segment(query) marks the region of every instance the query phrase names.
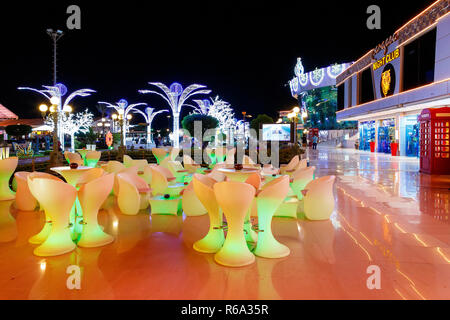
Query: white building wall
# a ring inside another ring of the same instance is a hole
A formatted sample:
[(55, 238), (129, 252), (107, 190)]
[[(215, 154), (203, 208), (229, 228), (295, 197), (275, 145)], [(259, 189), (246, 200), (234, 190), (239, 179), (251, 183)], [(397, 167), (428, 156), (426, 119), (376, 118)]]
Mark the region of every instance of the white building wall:
[(448, 14), (440, 19), (437, 25), (437, 35), (436, 52), (435, 75), (435, 81), (439, 81), (450, 78), (450, 14)]

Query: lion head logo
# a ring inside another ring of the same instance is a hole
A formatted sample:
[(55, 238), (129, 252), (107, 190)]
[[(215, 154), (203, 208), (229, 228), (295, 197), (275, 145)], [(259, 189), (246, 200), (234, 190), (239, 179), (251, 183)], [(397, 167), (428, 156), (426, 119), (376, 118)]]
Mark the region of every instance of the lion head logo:
[(391, 70), (388, 70), (382, 73), (382, 83), (381, 88), (382, 86), (383, 95), (386, 97), (388, 94), (390, 90), (391, 86)]

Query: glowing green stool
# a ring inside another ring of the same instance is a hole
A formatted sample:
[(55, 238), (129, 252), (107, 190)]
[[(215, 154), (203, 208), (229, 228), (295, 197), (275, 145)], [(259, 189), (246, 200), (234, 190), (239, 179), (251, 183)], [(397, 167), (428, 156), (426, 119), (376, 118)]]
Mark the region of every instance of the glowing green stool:
[(289, 176), (283, 176), (283, 177), (276, 179), (265, 185), (257, 197), (258, 223), (258, 228), (260, 232), (258, 235), (257, 245), (254, 251), (255, 255), (266, 258), (280, 258), (288, 256), (290, 253), (290, 249), (276, 240), (273, 235), (271, 225), (273, 216), (286, 197), (289, 191)]
[(210, 227), (207, 235), (202, 239), (194, 243), (194, 250), (203, 253), (217, 253), (223, 246), (225, 239), (223, 228), (223, 215), (217, 202), (213, 187), (216, 182), (214, 179), (200, 174), (195, 174), (193, 180), (193, 185), (195, 193), (200, 201), (208, 212), (210, 223)]
[(228, 224), (228, 232), (223, 247), (215, 256), (215, 261), (222, 265), (230, 267), (239, 267), (249, 265), (255, 262), (255, 257), (249, 249), (243, 232), (244, 226), (244, 221), (247, 213), (252, 203), (255, 193), (254, 187), (248, 184), (239, 182), (222, 182), (214, 185), (214, 191), (218, 204), (222, 208)]

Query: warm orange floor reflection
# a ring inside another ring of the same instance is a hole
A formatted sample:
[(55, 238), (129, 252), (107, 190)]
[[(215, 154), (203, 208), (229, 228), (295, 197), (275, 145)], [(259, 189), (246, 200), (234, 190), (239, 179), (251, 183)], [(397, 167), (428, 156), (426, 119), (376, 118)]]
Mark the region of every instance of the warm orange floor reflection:
[[(310, 154), (311, 164), (318, 168), (318, 176), (333, 174), (338, 176), (336, 187), (337, 208), (330, 221), (318, 222), (276, 218), (273, 224), (274, 235), (291, 249), (291, 256), (281, 259), (256, 259), (256, 263), (248, 267), (233, 269), (217, 266), (212, 255), (200, 254), (192, 249), (193, 243), (203, 237), (208, 229), (208, 216), (191, 218), (167, 216), (150, 217), (148, 213), (131, 216), (122, 215), (114, 205), (99, 214), (99, 218), (106, 231), (116, 237), (115, 242), (102, 248), (82, 249), (56, 258), (40, 258), (33, 255), (34, 246), (28, 244), (28, 238), (40, 230), (44, 222), (44, 214), (37, 212), (17, 212), (12, 202), (0, 202), (0, 299), (325, 299), (450, 299), (450, 266), (449, 179), (440, 176), (433, 181), (418, 174), (418, 160), (340, 150), (322, 149)], [(66, 268), (71, 265), (78, 265), (82, 271), (81, 290), (68, 290)], [(381, 290), (368, 290), (366, 283), (368, 276), (366, 270), (371, 264), (381, 268)]]

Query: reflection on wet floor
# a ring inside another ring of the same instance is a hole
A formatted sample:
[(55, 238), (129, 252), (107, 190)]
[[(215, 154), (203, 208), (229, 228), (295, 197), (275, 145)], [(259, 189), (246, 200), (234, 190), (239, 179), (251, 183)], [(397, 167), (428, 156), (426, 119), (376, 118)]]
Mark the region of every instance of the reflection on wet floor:
[[(449, 179), (445, 177), (432, 177), (419, 175), (417, 159), (399, 158), (350, 150), (320, 149), (309, 153), (311, 164), (317, 167), (318, 176), (333, 174), (338, 176), (336, 187), (336, 210), (329, 221), (316, 222), (283, 218), (274, 218), (273, 231), (278, 240), (291, 249), (291, 256), (281, 259), (269, 259), (257, 258), (255, 264), (244, 268), (230, 269), (216, 264), (212, 255), (198, 253), (192, 249), (193, 243), (203, 237), (208, 229), (208, 217), (150, 216), (146, 211), (132, 217), (121, 214), (112, 200), (99, 215), (100, 224), (115, 238), (115, 242), (105, 247), (91, 249), (77, 248), (73, 253), (51, 258), (41, 258), (33, 255), (34, 246), (28, 243), (28, 238), (38, 232), (44, 224), (43, 212), (20, 212), (15, 209), (13, 201), (0, 202), (0, 299), (326, 299), (450, 299), (450, 268)], [(66, 268), (71, 265), (78, 265), (81, 271), (81, 290), (68, 290)], [(381, 290), (368, 290), (367, 285), (367, 268), (373, 264), (381, 268)]]

